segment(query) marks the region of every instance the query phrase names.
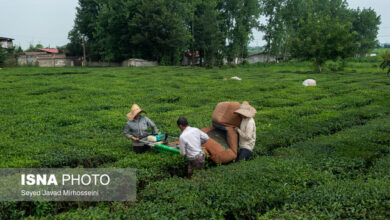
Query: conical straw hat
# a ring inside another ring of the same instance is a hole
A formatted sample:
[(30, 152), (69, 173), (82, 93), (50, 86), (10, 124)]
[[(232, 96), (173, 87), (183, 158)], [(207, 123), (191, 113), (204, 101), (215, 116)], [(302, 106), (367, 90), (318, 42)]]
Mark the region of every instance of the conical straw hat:
[(253, 118), (257, 112), (256, 109), (249, 105), (250, 104), (246, 101), (244, 101), (241, 105), (239, 109), (234, 112), (237, 113), (246, 117)]
[(133, 104), (131, 108), (131, 111), (125, 116), (129, 119), (128, 120), (132, 121), (137, 114), (142, 113), (140, 112), (146, 113), (146, 111), (142, 110), (137, 104)]

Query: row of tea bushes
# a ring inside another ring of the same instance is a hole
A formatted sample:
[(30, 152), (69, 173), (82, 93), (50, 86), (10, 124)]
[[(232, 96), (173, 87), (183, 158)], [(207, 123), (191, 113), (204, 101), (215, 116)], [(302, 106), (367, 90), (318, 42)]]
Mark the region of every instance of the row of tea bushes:
[[(251, 161), (236, 163), (225, 166), (220, 166), (198, 172), (191, 180), (175, 177), (151, 183), (144, 188), (139, 195), (137, 203), (118, 209), (114, 207), (103, 209), (92, 207), (86, 210), (79, 210), (59, 215), (58, 219), (74, 218), (79, 219), (83, 217), (92, 219), (110, 216), (114, 218), (182, 219), (215, 218), (285, 218), (289, 216), (296, 218), (382, 218), (390, 215), (389, 190), (389, 140), (386, 135), (390, 128), (390, 117), (374, 120), (362, 126), (357, 126), (332, 135), (318, 137), (312, 140), (298, 143), (289, 148), (277, 150), (275, 156), (257, 158)], [(116, 209), (116, 214), (112, 213), (109, 209)]]

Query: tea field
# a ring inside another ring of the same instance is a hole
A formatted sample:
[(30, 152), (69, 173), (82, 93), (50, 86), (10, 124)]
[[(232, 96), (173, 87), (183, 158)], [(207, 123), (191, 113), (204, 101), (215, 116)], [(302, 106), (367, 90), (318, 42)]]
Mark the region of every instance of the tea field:
[[(350, 60), (342, 71), (329, 64), (328, 70), (320, 74), (313, 73), (310, 63), (295, 62), (206, 69), (186, 67), (92, 68), (6, 68), (0, 70), (0, 168), (35, 167), (120, 167), (137, 168), (137, 202), (0, 202), (0, 219), (203, 219), (285, 219), (318, 218), (385, 219), (390, 217), (390, 78), (378, 67), (380, 62), (374, 58), (362, 60)], [(259, 111), (255, 118), (257, 128), (257, 139), (253, 160), (225, 165), (213, 164), (209, 160), (205, 169), (195, 173), (191, 180), (186, 178), (186, 160), (180, 156), (149, 152), (138, 156), (132, 152), (130, 143), (123, 135), (123, 128), (127, 120), (125, 116), (133, 103), (139, 104), (162, 131), (177, 136), (181, 133), (175, 123), (179, 116), (186, 116), (192, 126), (202, 128), (211, 126), (211, 115), (217, 103), (223, 101), (247, 101)], [(302, 83), (307, 77), (317, 80), (317, 87), (303, 87)], [(241, 77), (243, 81), (231, 80), (233, 76)]]

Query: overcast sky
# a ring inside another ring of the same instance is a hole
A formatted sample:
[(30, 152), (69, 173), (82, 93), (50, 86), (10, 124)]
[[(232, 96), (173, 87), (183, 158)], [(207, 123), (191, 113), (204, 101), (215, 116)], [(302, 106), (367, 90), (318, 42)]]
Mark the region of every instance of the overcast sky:
[[(67, 36), (69, 31), (72, 29), (76, 12), (75, 8), (77, 5), (78, 0), (0, 0), (0, 37), (7, 37), (15, 39), (14, 42), (15, 45), (21, 45), (23, 49), (27, 49), (30, 44), (42, 43), (46, 48), (48, 46), (53, 47), (65, 45), (68, 41)], [(381, 17), (382, 23), (379, 31), (378, 38), (381, 43), (390, 43), (390, 0), (348, 0), (350, 8), (365, 8), (372, 7)], [(251, 46), (264, 45), (261, 33), (255, 31), (254, 35), (255, 39), (251, 42)]]

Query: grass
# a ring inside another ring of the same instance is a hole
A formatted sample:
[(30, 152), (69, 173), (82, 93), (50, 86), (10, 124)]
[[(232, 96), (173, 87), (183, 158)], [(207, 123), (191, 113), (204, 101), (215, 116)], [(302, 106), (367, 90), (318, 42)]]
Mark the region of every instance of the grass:
[[(7, 68), (0, 70), (0, 118), (2, 125), (0, 132), (0, 167), (128, 167), (137, 168), (138, 199), (136, 203), (56, 203), (52, 202), (18, 203), (0, 203), (0, 217), (9, 218), (55, 216), (60, 219), (148, 218), (288, 218), (370, 218), (385, 218), (390, 216), (388, 175), (389, 164), (390, 80), (373, 60), (351, 60), (344, 69), (317, 74), (311, 72), (311, 64), (304, 63), (261, 64), (231, 68), (226, 67), (209, 69), (181, 67), (115, 68)], [(186, 161), (181, 157), (150, 152), (136, 156), (131, 150), (130, 142), (123, 137), (123, 128), (126, 122), (125, 116), (133, 103), (139, 104), (160, 129), (176, 136), (180, 133), (175, 123), (179, 116), (187, 117), (191, 125), (200, 128), (211, 126), (211, 115), (216, 104), (223, 101), (248, 101), (259, 111), (255, 119), (257, 126), (257, 141), (252, 161), (219, 166), (209, 162), (205, 170), (197, 173), (192, 180), (182, 178), (186, 173)], [(318, 87), (303, 87), (301, 83), (309, 77), (317, 80)], [(242, 81), (231, 80), (231, 76), (240, 76)]]

